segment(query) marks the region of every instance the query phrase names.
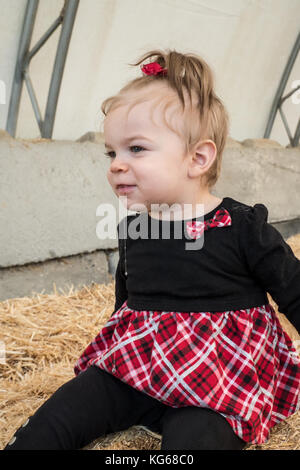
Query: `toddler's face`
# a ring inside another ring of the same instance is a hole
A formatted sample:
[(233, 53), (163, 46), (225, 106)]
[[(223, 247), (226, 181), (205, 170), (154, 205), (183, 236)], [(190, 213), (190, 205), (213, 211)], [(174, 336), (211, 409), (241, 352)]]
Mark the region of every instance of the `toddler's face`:
[[(111, 163), (107, 174), (108, 180), (113, 190), (118, 197), (127, 196), (127, 209), (135, 211), (145, 210), (150, 211), (152, 204), (166, 204), (170, 205), (183, 201), (184, 186), (187, 182), (187, 171), (183, 140), (164, 123), (161, 106), (156, 106), (163, 101), (154, 92), (154, 98), (136, 105), (130, 111), (127, 120), (126, 113), (129, 105), (124, 105), (108, 113), (104, 123), (104, 131), (106, 148), (111, 158)], [(182, 125), (182, 119), (174, 116), (174, 109), (173, 104), (167, 111), (167, 121), (172, 116), (172, 125)], [(129, 185), (123, 187), (118, 185)]]

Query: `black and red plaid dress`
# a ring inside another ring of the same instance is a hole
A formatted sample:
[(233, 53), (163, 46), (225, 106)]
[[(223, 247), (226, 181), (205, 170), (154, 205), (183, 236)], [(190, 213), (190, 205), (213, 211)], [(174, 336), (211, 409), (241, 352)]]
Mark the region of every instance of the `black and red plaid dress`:
[[(283, 329), (272, 306), (268, 303), (249, 308), (214, 312), (210, 311), (187, 311), (143, 310), (130, 308), (125, 300), (113, 314), (104, 327), (77, 360), (75, 367), (76, 375), (93, 365), (105, 370), (136, 389), (172, 407), (183, 407), (187, 406), (206, 407), (218, 412), (226, 418), (235, 433), (246, 442), (260, 444), (266, 441), (273, 426), (299, 410), (300, 370), (299, 357), (289, 337)], [(228, 211), (221, 208), (214, 217), (200, 224), (190, 224), (188, 233), (196, 235), (209, 227), (220, 227), (232, 224)]]

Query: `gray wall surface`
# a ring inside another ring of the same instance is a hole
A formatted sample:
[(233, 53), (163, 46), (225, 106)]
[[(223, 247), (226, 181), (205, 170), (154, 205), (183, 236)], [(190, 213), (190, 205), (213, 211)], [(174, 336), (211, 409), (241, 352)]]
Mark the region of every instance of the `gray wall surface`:
[[(94, 283), (107, 283), (113, 279), (118, 259), (116, 224), (126, 215), (126, 211), (113, 192), (107, 180), (106, 174), (110, 160), (104, 155), (103, 134), (88, 133), (76, 141), (55, 141), (43, 139), (31, 140), (13, 139), (5, 131), (0, 132), (0, 300), (41, 292), (52, 293), (54, 283), (57, 288), (72, 286), (77, 288)], [(239, 142), (229, 139), (224, 152), (221, 175), (212, 193), (219, 197), (229, 196), (247, 204), (264, 203), (269, 211), (269, 221), (286, 237), (300, 232), (300, 148), (285, 148), (276, 142), (264, 139)], [(97, 212), (98, 207), (108, 207), (115, 209), (109, 220), (115, 222), (107, 238), (98, 238), (97, 225), (107, 214)]]

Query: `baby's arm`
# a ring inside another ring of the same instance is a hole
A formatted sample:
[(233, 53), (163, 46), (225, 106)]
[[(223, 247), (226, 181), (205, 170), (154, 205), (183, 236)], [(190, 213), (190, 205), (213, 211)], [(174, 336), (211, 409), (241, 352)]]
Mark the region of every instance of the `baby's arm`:
[(240, 231), (240, 244), (241, 252), (248, 266), (250, 272), (255, 277), (257, 281), (271, 296), (277, 304), (279, 312), (283, 313), (299, 333), (300, 331), (300, 261), (294, 254), (291, 248), (285, 241), (279, 231), (267, 222), (268, 214), (268, 209), (262, 204), (256, 204), (244, 212), (241, 222)]
[[(115, 275), (115, 303), (113, 315), (121, 306), (128, 297), (128, 294), (126, 285), (125, 266), (125, 262), (124, 249), (125, 239), (120, 237), (120, 225), (119, 223), (117, 227), (118, 235), (119, 259)], [(123, 223), (124, 219), (120, 222)]]

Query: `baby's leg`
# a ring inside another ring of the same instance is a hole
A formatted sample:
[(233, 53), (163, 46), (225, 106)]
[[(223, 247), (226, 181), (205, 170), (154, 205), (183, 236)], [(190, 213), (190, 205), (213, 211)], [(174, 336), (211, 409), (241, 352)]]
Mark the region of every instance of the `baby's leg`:
[(127, 429), (134, 424), (140, 424), (144, 418), (159, 419), (165, 408), (162, 404), (153, 398), (137, 390), (97, 367), (92, 366), (63, 385), (29, 418), (28, 422), (17, 430), (14, 436), (6, 446), (4, 450), (65, 450), (80, 449), (100, 436)]
[(162, 441), (161, 450), (241, 450), (247, 443), (240, 439), (233, 431), (230, 425), (224, 417), (218, 413), (209, 409), (197, 407), (184, 407), (180, 408), (171, 408), (163, 415), (162, 434)]

